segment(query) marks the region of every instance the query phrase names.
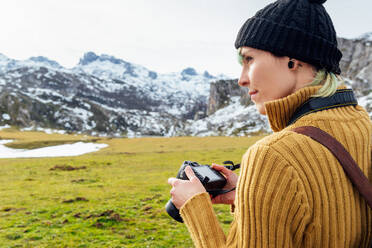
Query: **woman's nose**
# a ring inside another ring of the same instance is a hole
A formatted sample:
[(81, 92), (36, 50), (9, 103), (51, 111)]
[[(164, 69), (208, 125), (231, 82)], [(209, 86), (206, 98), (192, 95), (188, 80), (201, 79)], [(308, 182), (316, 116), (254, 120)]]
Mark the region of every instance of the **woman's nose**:
[(241, 75), (238, 81), (239, 86), (244, 87), (249, 87), (249, 79), (247, 74), (248, 74), (246, 70), (243, 69), (241, 73)]

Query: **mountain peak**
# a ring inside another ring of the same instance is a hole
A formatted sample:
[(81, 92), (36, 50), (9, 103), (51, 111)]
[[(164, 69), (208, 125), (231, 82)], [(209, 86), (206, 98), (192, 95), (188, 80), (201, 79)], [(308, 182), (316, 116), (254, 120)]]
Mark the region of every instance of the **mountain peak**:
[(83, 58), (80, 59), (79, 64), (80, 65), (87, 65), (97, 60), (102, 62), (104, 61), (108, 61), (114, 64), (128, 64), (128, 63), (121, 59), (116, 58), (116, 57), (104, 54), (102, 54), (99, 56), (93, 52), (89, 51), (90, 52), (85, 53), (83, 57)]
[(184, 68), (186, 69), (182, 70), (181, 74), (184, 75), (194, 76), (198, 74), (197, 73), (195, 69), (191, 67), (187, 67), (189, 68)]
[(79, 64), (80, 65), (86, 65), (97, 60), (100, 57), (98, 56), (93, 52), (90, 51), (86, 53), (82, 56), (84, 57), (80, 59)]
[(366, 33), (365, 33), (359, 36), (358, 39), (370, 41), (372, 41), (372, 32), (368, 32)]
[(0, 53), (0, 61), (7, 61), (10, 59), (4, 55), (5, 54)]
[(37, 63), (39, 63), (44, 64), (55, 68), (59, 68), (59, 69), (63, 67), (57, 62), (53, 60), (48, 59), (47, 57), (41, 56), (37, 56), (35, 57), (31, 57), (27, 60)]
[(0, 53), (0, 58), (7, 58), (4, 54)]
[(208, 72), (209, 71), (204, 71), (203, 76), (207, 78), (211, 78), (210, 79), (215, 77)]

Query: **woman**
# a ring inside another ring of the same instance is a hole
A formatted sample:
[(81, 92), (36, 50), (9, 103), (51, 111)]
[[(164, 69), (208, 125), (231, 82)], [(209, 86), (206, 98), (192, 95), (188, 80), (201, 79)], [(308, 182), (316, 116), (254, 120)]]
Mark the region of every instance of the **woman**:
[[(325, 147), (306, 136), (291, 132), (292, 128), (303, 126), (315, 126), (327, 132), (343, 144), (367, 177), (372, 178), (371, 159), (371, 147), (372, 125), (367, 112), (353, 101), (352, 91), (340, 85), (340, 73), (339, 64), (342, 54), (337, 48), (336, 34), (331, 20), (323, 6), (324, 0), (278, 0), (259, 11), (241, 27), (234, 46), (238, 49), (242, 68), (242, 72), (239, 81), (240, 86), (249, 88), (249, 93), (259, 112), (267, 116), (274, 133), (264, 138), (248, 149), (242, 159), (240, 177), (220, 165), (212, 165), (215, 169), (221, 171), (226, 177), (228, 182), (225, 188), (230, 190), (236, 186), (236, 190), (219, 196), (212, 200), (190, 168), (186, 169), (188, 181), (171, 178), (167, 181), (172, 187), (171, 194), (174, 205), (178, 208), (196, 246), (205, 247), (367, 247), (372, 237), (372, 214), (365, 202), (353, 187), (337, 160)], [(232, 204), (234, 212), (234, 220), (226, 237), (218, 222), (212, 207), (212, 203)], [(324, 99), (318, 107), (311, 106), (320, 102), (313, 99)], [(341, 102), (329, 105), (337, 98)], [(315, 108), (306, 111), (308, 105)]]

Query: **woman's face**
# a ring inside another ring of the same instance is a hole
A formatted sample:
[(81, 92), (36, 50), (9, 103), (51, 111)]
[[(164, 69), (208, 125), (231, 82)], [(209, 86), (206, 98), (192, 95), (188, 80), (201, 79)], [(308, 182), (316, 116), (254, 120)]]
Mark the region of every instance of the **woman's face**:
[(251, 99), (255, 104), (260, 114), (266, 115), (264, 103), (270, 101), (285, 97), (296, 91), (296, 82), (294, 73), (288, 68), (289, 57), (274, 57), (271, 53), (261, 50), (248, 47), (242, 47), (240, 52), (242, 63), (242, 70), (240, 78), (238, 82), (240, 86), (249, 88), (249, 92)]

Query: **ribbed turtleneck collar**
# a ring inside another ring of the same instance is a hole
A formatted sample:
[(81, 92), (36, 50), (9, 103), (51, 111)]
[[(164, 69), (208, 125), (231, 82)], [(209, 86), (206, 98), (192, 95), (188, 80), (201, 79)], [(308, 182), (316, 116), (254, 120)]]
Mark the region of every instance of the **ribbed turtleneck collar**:
[(272, 101), (266, 102), (265, 104), (266, 112), (272, 131), (276, 132), (280, 131), (286, 127), (290, 119), (298, 107), (299, 107), (309, 99), (313, 95), (314, 95), (321, 86), (310, 86), (301, 89), (290, 95), (286, 97)]

